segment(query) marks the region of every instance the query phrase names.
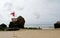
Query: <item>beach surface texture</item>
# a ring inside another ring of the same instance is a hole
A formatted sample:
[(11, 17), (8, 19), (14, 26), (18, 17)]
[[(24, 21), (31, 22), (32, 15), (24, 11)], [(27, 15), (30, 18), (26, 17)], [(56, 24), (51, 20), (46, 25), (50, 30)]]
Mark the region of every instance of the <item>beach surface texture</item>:
[(21, 29), (18, 31), (0, 31), (0, 38), (60, 38), (60, 29), (50, 29), (48, 30), (49, 29), (45, 30), (35, 29), (37, 30), (33, 29)]

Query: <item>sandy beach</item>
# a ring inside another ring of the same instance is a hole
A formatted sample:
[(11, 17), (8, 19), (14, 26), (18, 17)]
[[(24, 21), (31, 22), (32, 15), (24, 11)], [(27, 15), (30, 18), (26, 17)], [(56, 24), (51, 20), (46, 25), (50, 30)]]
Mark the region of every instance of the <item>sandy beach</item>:
[(36, 30), (38, 29), (35, 30), (31, 29), (33, 30), (29, 29), (21, 29), (18, 31), (0, 31), (0, 38), (60, 38), (60, 29), (55, 29), (43, 30)]

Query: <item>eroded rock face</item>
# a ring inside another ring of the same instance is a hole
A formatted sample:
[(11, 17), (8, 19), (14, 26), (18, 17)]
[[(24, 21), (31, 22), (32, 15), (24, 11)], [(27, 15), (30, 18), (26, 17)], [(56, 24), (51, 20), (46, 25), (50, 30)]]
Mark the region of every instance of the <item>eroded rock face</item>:
[(60, 21), (57, 21), (54, 25), (55, 28), (60, 28)]
[(15, 22), (10, 22), (9, 27), (10, 28), (18, 28), (17, 25), (17, 23)]
[(5, 30), (7, 27), (7, 25), (3, 24), (0, 25), (0, 30)]
[[(10, 24), (9, 24), (9, 28), (24, 28), (25, 20), (22, 16), (17, 17), (16, 19), (12, 19), (12, 22), (10, 22)], [(17, 19), (17, 20), (16, 20)]]
[(25, 20), (22, 16), (19, 16), (17, 19), (17, 23), (19, 27), (20, 28), (24, 28)]

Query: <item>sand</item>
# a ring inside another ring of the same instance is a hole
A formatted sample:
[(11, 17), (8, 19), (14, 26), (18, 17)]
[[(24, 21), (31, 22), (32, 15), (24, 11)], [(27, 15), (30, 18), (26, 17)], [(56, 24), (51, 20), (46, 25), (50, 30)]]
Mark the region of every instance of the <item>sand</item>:
[(21, 29), (18, 31), (0, 31), (0, 38), (60, 38), (60, 29), (55, 29), (43, 30), (36, 30), (38, 29), (35, 30), (31, 29), (33, 30), (25, 29)]

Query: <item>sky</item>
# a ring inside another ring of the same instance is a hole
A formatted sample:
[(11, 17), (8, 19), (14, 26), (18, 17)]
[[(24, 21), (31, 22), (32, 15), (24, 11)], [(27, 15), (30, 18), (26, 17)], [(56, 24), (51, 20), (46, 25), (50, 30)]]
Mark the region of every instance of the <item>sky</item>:
[(14, 11), (16, 16), (15, 17), (15, 18), (19, 16), (21, 16), (25, 18), (26, 23), (24, 24), (53, 24), (58, 21), (60, 21), (60, 0), (0, 0), (0, 24), (4, 23), (8, 25), (10, 22), (12, 20), (10, 19), (14, 17), (10, 14)]

